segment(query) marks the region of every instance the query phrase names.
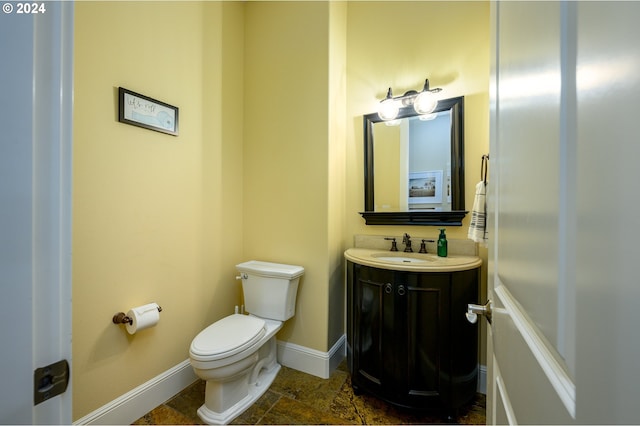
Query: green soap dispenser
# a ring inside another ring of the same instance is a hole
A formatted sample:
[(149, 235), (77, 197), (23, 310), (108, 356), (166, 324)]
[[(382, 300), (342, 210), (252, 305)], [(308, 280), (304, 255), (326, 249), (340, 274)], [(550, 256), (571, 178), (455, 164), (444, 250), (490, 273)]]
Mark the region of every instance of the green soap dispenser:
[(440, 229), (440, 234), (437, 243), (437, 255), (441, 257), (446, 257), (448, 252), (448, 245), (445, 233), (445, 229)]

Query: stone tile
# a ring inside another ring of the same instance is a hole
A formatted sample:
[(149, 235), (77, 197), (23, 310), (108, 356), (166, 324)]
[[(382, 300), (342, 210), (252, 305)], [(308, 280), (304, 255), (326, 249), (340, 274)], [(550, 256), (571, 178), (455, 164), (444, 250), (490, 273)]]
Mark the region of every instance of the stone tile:
[(198, 408), (204, 403), (204, 395), (206, 383), (200, 380), (191, 385), (164, 404), (183, 414), (190, 419), (191, 423), (189, 424), (206, 424), (198, 417), (197, 412)]
[(459, 424), (486, 424), (486, 396), (477, 392), (475, 400), (467, 407), (461, 408), (459, 415), (456, 420)]
[(349, 376), (347, 372), (343, 371), (337, 370), (327, 380), (284, 367), (283, 366), (271, 387), (270, 390), (292, 399), (312, 405), (318, 409), (326, 411), (330, 410), (331, 405), (342, 387)]
[[(446, 415), (438, 411), (421, 411), (405, 410), (385, 402), (373, 396), (363, 393), (358, 395), (354, 394), (349, 377), (332, 404), (332, 412), (341, 418), (353, 423), (367, 425), (374, 424), (378, 425), (393, 424), (438, 424), (450, 422)], [(484, 409), (479, 410), (474, 404), (473, 409), (465, 407), (459, 411), (463, 416), (454, 419), (457, 424), (485, 424)]]
[(348, 364), (346, 359), (345, 359), (337, 366), (336, 371), (342, 371), (348, 374), (346, 375), (350, 375), (349, 374)]
[(163, 405), (161, 405), (132, 424), (137, 425), (188, 425), (193, 424), (192, 419), (170, 407)]
[[(234, 420), (232, 424), (377, 424), (441, 424), (450, 422), (446, 417), (437, 412), (416, 412), (402, 410), (372, 396), (364, 394), (354, 395), (345, 361), (328, 379), (323, 379), (285, 367), (282, 368), (270, 388), (255, 404)], [(200, 380), (134, 423), (142, 425), (155, 424), (204, 424), (197, 416), (197, 410), (204, 402), (205, 383)], [(460, 409), (458, 415), (453, 421), (458, 424), (485, 424), (485, 409), (486, 403), (484, 395), (478, 393), (474, 402)]]
[(345, 383), (345, 385), (334, 402), (333, 411), (342, 418), (351, 422), (364, 425), (373, 424), (381, 425), (386, 424), (417, 424), (440, 423), (443, 421), (437, 416), (418, 414), (401, 410), (381, 400), (367, 394), (355, 395), (349, 383)]
[(282, 396), (270, 390), (267, 390), (256, 402), (243, 413), (231, 422), (231, 424), (238, 425), (252, 425), (259, 424), (259, 422), (265, 415), (277, 402)]
[(276, 403), (265, 415), (261, 420), (259, 424), (268, 425), (282, 424), (293, 425), (321, 425), (350, 424), (350, 422), (342, 418), (335, 416), (328, 412), (318, 407), (286, 397), (282, 397)]

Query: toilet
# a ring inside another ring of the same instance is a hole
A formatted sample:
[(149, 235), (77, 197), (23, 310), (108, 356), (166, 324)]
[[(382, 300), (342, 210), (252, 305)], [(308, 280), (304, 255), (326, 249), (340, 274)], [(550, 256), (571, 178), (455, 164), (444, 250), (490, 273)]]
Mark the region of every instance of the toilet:
[(198, 334), (193, 340), (190, 347), (190, 362), (197, 376), (206, 381), (205, 402), (198, 410), (199, 417), (208, 424), (227, 424), (251, 406), (270, 386), (281, 367), (276, 358), (276, 342), (275, 335), (280, 329), (285, 321), (294, 315), (298, 284), (305, 268), (298, 266), (258, 261), (248, 261), (235, 266), (240, 273), (246, 309), (249, 315), (237, 313), (228, 316), (212, 324)]

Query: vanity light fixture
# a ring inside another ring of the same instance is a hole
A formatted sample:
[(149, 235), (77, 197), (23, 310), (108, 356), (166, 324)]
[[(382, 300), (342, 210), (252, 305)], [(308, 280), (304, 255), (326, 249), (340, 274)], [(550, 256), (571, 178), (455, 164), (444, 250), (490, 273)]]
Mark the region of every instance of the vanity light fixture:
[(393, 127), (400, 126), (400, 125), (402, 122), (402, 120), (400, 119), (392, 119), (394, 120), (390, 120), (384, 121), (385, 126), (389, 127)]
[(392, 91), (389, 87), (386, 97), (379, 103), (378, 113), (381, 119), (385, 121), (396, 119), (400, 108), (413, 105), (416, 112), (421, 115), (425, 114), (429, 114), (437, 107), (437, 100), (434, 94), (440, 92), (441, 88), (430, 89), (428, 79), (426, 79), (422, 91), (418, 92), (414, 90), (407, 91), (402, 95), (397, 97), (393, 97)]
[(438, 113), (430, 113), (428, 114), (423, 114), (418, 117), (419, 120), (422, 121), (430, 121), (435, 119), (438, 115)]

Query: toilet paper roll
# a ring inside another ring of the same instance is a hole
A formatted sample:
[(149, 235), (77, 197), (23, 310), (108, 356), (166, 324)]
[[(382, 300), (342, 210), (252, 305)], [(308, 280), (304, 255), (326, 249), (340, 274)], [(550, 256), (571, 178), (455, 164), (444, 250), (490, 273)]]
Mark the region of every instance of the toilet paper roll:
[(159, 306), (155, 303), (149, 303), (151, 304), (144, 305), (130, 309), (127, 313), (132, 322), (125, 325), (128, 333), (133, 334), (139, 331), (153, 326), (157, 324), (159, 320)]

